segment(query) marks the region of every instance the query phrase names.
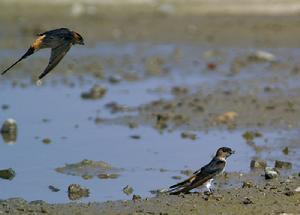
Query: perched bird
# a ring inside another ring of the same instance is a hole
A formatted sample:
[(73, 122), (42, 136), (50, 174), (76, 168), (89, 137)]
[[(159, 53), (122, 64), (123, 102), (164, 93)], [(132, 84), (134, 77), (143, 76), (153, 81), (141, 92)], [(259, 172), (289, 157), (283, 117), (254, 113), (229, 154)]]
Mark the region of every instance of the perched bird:
[(214, 177), (219, 174), (224, 170), (226, 163), (226, 159), (232, 154), (234, 154), (234, 151), (230, 148), (226, 147), (222, 147), (217, 150), (216, 154), (210, 162), (210, 163), (193, 173), (193, 175), (189, 178), (184, 181), (174, 185), (170, 187), (168, 191), (166, 192), (172, 195), (177, 195), (181, 193), (187, 194), (186, 193), (195, 188), (200, 186), (205, 185), (209, 192), (212, 192), (211, 185), (212, 182)]
[(21, 61), (34, 53), (40, 49), (47, 48), (51, 48), (51, 54), (48, 65), (43, 72), (39, 75), (38, 79), (40, 80), (52, 70), (62, 59), (69, 50), (71, 46), (76, 44), (85, 45), (82, 37), (79, 33), (70, 30), (66, 28), (57, 29), (48, 31), (37, 35), (39, 36), (34, 42), (23, 56), (8, 68), (1, 73), (3, 75), (14, 66)]

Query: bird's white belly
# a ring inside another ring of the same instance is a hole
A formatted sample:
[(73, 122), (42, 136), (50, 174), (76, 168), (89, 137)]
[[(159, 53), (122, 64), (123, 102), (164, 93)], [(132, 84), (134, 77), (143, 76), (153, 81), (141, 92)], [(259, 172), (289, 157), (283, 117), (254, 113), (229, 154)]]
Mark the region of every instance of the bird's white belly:
[(209, 191), (211, 189), (212, 185), (212, 183), (213, 179), (212, 179), (208, 180), (208, 181), (204, 183), (204, 185)]

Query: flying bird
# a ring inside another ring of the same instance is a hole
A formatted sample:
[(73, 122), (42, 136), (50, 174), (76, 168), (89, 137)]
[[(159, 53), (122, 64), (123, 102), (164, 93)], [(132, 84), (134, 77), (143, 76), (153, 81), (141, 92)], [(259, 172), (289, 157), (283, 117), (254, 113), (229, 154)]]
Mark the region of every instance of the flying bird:
[(212, 192), (212, 187), (211, 189), (213, 179), (216, 175), (220, 174), (224, 170), (226, 163), (226, 159), (232, 154), (234, 154), (234, 151), (230, 148), (226, 147), (222, 147), (217, 150), (216, 154), (211, 161), (200, 169), (193, 173), (193, 175), (189, 178), (184, 181), (169, 187), (168, 193), (172, 195), (177, 195), (181, 193), (185, 194), (190, 192), (189, 191), (200, 186), (205, 185), (209, 192)]
[(70, 30), (66, 28), (61, 28), (57, 29), (51, 30), (37, 35), (38, 37), (23, 56), (13, 64), (1, 73), (3, 75), (19, 62), (31, 55), (37, 51), (44, 48), (51, 48), (51, 54), (48, 65), (43, 72), (39, 75), (38, 80), (41, 80), (45, 76), (59, 63), (69, 50), (71, 46), (77, 44), (84, 45), (84, 41), (82, 37), (79, 33)]

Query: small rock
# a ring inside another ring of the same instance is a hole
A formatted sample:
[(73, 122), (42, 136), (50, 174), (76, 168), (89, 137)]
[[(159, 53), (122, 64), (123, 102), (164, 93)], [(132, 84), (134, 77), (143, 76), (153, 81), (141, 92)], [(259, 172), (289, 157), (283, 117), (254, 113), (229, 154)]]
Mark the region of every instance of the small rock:
[(1, 107), (2, 110), (7, 110), (11, 107), (9, 105), (5, 104), (4, 103)]
[(218, 194), (214, 194), (213, 196), (212, 194), (212, 199), (215, 199), (217, 201), (221, 201), (224, 197), (223, 196), (219, 194), (218, 196)]
[(275, 168), (277, 168), (282, 169), (280, 168), (291, 169), (292, 167), (292, 163), (283, 161), (276, 160), (275, 163)]
[(187, 139), (196, 140), (197, 139), (197, 135), (193, 133), (189, 132), (182, 132), (181, 135), (182, 138)]
[(49, 138), (45, 138), (41, 141), (45, 144), (49, 144), (53, 141)]
[(259, 159), (253, 159), (252, 161), (251, 159), (250, 168), (253, 169), (265, 169), (267, 166), (267, 162), (263, 160)]
[(253, 182), (249, 181), (244, 181), (242, 185), (242, 188), (252, 188), (254, 186)]
[(140, 195), (138, 195), (134, 194), (132, 198), (133, 201), (137, 201), (142, 199)]
[(238, 115), (236, 112), (230, 111), (228, 112), (226, 112), (220, 115), (215, 118), (215, 121), (219, 123), (227, 124), (234, 121)]
[(286, 192), (285, 193), (286, 196), (291, 196), (295, 195), (295, 192), (291, 191), (288, 191)]
[(17, 133), (18, 131), (17, 126), (17, 122), (13, 119), (8, 119), (6, 120), (5, 120), (1, 128), (0, 132), (3, 138), (5, 143), (10, 144), (12, 144), (16, 143), (17, 137)]
[(114, 84), (118, 83), (122, 81), (122, 77), (121, 76), (113, 75), (109, 77), (108, 80), (110, 83)]
[(106, 92), (107, 94), (107, 89), (103, 87), (96, 85), (94, 86), (90, 89), (90, 91), (82, 93), (81, 96), (84, 99), (91, 99), (95, 100), (96, 99), (100, 99), (105, 96)]
[(290, 154), (289, 153), (289, 149), (290, 148), (286, 147), (281, 151), (286, 155)]
[(123, 188), (123, 194), (124, 192), (127, 196), (128, 195), (132, 194), (134, 190), (131, 186), (128, 185)]
[(176, 86), (172, 88), (172, 91), (171, 91), (173, 95), (177, 96), (181, 96), (185, 95), (189, 93), (189, 89), (185, 87), (180, 87)]
[(265, 179), (272, 179), (277, 178), (279, 174), (277, 170), (271, 167), (266, 167), (265, 170)]
[(259, 50), (255, 52), (250, 54), (248, 57), (249, 62), (250, 61), (267, 62), (274, 62), (276, 59), (274, 55), (268, 52), (264, 51), (261, 51)]
[(60, 189), (52, 185), (49, 185), (48, 188), (53, 192), (59, 192), (60, 190)]
[(15, 171), (11, 168), (7, 169), (0, 170), (0, 178), (8, 180), (12, 180), (15, 176), (16, 175)]
[(87, 188), (82, 187), (78, 184), (71, 184), (70, 186), (69, 184), (68, 191), (68, 196), (70, 200), (75, 200), (79, 199), (83, 197), (88, 197), (90, 193), (89, 189)]
[(142, 137), (139, 135), (131, 135), (130, 138), (135, 139), (140, 139)]
[(161, 130), (166, 129), (168, 126), (167, 121), (168, 121), (170, 117), (167, 115), (157, 114), (156, 117), (156, 123), (155, 128)]
[(3, 124), (1, 129), (1, 133), (17, 133), (17, 122), (13, 119), (10, 118), (10, 119), (5, 120)]
[(243, 204), (247, 205), (248, 204), (253, 204), (254, 203), (249, 197), (245, 197), (243, 201)]

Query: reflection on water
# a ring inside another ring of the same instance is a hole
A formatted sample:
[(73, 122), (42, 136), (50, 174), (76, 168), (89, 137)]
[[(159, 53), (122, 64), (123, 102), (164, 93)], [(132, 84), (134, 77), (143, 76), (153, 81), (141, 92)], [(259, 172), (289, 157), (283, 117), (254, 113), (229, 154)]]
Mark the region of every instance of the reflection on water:
[[(101, 201), (131, 198), (122, 193), (122, 189), (128, 185), (134, 187), (134, 193), (145, 197), (150, 195), (149, 191), (166, 187), (177, 182), (171, 177), (180, 175), (180, 171), (186, 169), (198, 169), (209, 161), (218, 147), (225, 146), (233, 148), (237, 153), (229, 159), (227, 171), (249, 171), (251, 157), (258, 156), (272, 163), (276, 158), (291, 161), (299, 159), (299, 154), (296, 150), (287, 157), (281, 152), (280, 139), (293, 135), (294, 131), (287, 132), (263, 131), (263, 137), (255, 139), (255, 145), (246, 144), (242, 136), (244, 131), (222, 131), (196, 132), (198, 140), (181, 139), (181, 132), (177, 131), (160, 133), (153, 128), (141, 126), (134, 129), (115, 124), (94, 124), (95, 115), (101, 118), (116, 117), (105, 106), (113, 102), (130, 107), (128, 112), (117, 114), (138, 114), (137, 106), (159, 99), (169, 99), (173, 97), (169, 89), (174, 86), (188, 86), (191, 91), (201, 88), (208, 92), (222, 81), (227, 81), (227, 87), (233, 87), (234, 81), (245, 80), (243, 87), (240, 91), (248, 93), (254, 86), (246, 80), (257, 79), (257, 74), (261, 71), (260, 79), (254, 82), (256, 86), (263, 88), (266, 84), (271, 84), (277, 87), (284, 87), (288, 84), (291, 90), (294, 83), (299, 82), (297, 78), (290, 80), (284, 75), (280, 83), (276, 82), (265, 82), (264, 77), (272, 75), (268, 70), (271, 65), (264, 64), (257, 73), (252, 72), (253, 66), (243, 68), (244, 72), (236, 76), (231, 76), (230, 65), (221, 63), (222, 59), (233, 58), (233, 53), (239, 54), (239, 50), (229, 50), (225, 58), (219, 56), (213, 59), (218, 63), (218, 73), (206, 70), (202, 48), (191, 46), (186, 47), (171, 45), (138, 45), (132, 44), (122, 45), (104, 44), (92, 49), (84, 49), (75, 57), (88, 59), (90, 55), (103, 60), (103, 69), (115, 74), (119, 68), (129, 71), (133, 70), (141, 73), (145, 72), (144, 64), (149, 63), (151, 72), (155, 72), (157, 68), (150, 65), (154, 61), (164, 65), (160, 69), (171, 73), (163, 76), (147, 75), (137, 81), (123, 81), (117, 84), (110, 84), (106, 79), (99, 81), (109, 90), (103, 99), (92, 101), (81, 100), (81, 93), (89, 90), (93, 85), (100, 82), (93, 77), (86, 75), (77, 80), (77, 76), (70, 77), (71, 85), (50, 84), (57, 80), (63, 82), (60, 76), (50, 76), (43, 87), (28, 86), (12, 87), (9, 81), (1, 80), (0, 91), (0, 105), (9, 105), (9, 109), (1, 110), (0, 123), (9, 118), (14, 118), (18, 123), (18, 137), (15, 144), (7, 144), (8, 136), (3, 136), (3, 140), (0, 144), (1, 157), (0, 169), (13, 168), (16, 172), (16, 177), (11, 181), (0, 180), (1, 193), (0, 198), (6, 198), (19, 196), (29, 200), (41, 199), (52, 202), (68, 202), (67, 189), (70, 184), (79, 184), (90, 189), (91, 193), (84, 201)], [(124, 170), (120, 172), (120, 176), (114, 179), (101, 179), (97, 177), (85, 178), (58, 173), (54, 169), (65, 165), (79, 162), (85, 159), (106, 162), (111, 165)], [(159, 53), (164, 58), (172, 58), (172, 65), (156, 58), (151, 58)], [(61, 190), (57, 192), (50, 191), (49, 186)], [(295, 163), (294, 170), (300, 169), (299, 164)], [(0, 51), (0, 55), (7, 56), (4, 51)], [(181, 56), (179, 64), (177, 54)]]

